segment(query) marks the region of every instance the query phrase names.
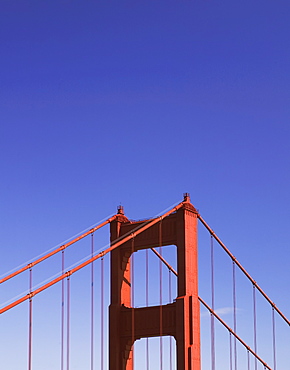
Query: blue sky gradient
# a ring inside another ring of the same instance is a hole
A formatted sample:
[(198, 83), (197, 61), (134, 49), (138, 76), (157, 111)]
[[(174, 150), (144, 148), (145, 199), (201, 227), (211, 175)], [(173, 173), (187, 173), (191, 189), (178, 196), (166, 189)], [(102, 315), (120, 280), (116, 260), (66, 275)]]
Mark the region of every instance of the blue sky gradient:
[[(1, 231), (0, 235), (1, 265), (0, 275), (54, 246), (116, 211), (117, 205), (122, 204), (128, 217), (134, 219), (151, 217), (182, 199), (183, 192), (189, 192), (193, 204), (235, 255), (282, 310), (290, 317), (288, 288), (290, 283), (289, 270), (290, 175), (289, 141), (290, 137), (290, 46), (289, 1), (200, 1), (150, 1), (66, 0), (14, 1), (2, 0), (0, 14), (1, 65), (0, 74), (0, 171)], [(102, 246), (108, 241), (105, 235), (101, 240)]]

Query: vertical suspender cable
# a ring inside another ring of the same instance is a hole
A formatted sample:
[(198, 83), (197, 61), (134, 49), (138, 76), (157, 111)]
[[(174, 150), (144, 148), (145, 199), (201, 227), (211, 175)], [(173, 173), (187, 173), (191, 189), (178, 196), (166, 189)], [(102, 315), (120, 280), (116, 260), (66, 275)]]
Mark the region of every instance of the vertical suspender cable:
[[(94, 260), (91, 264), (91, 370), (93, 370), (94, 366)], [(92, 233), (91, 236), (91, 257), (93, 257), (94, 253), (94, 233)]]
[(135, 249), (134, 242), (134, 237), (132, 238), (131, 247), (131, 313), (132, 311), (131, 320), (131, 335), (132, 345), (131, 349), (132, 357), (132, 369), (134, 369), (134, 351), (135, 331), (135, 317), (134, 304), (135, 306), (134, 297), (134, 253)]
[[(163, 332), (163, 317), (162, 302), (163, 304), (162, 289), (163, 285), (162, 284), (162, 261), (160, 258), (159, 263), (159, 267), (160, 285), (159, 283), (160, 289), (159, 293), (160, 297), (159, 296), (160, 300), (160, 370), (163, 370), (163, 342), (162, 338)], [(159, 224), (159, 252), (162, 258), (162, 219)]]
[[(32, 297), (30, 297), (29, 300), (29, 324), (28, 343), (28, 370), (31, 370), (32, 368)], [(31, 294), (32, 290), (32, 268), (30, 268), (29, 273), (29, 291)]]
[[(254, 283), (253, 285), (253, 313), (254, 335), (254, 350), (257, 355), (257, 323), (256, 306), (256, 289)], [(258, 366), (257, 359), (255, 356), (255, 370), (257, 370), (257, 364)]]
[[(148, 249), (146, 249), (146, 263), (145, 274), (146, 286), (145, 291), (146, 297), (146, 307), (148, 307), (149, 303), (149, 270)], [(149, 370), (149, 339), (150, 338), (146, 337), (146, 369)]]
[[(214, 256), (213, 241), (213, 237), (212, 234), (210, 239), (211, 243), (211, 289), (212, 309), (214, 312)], [(211, 356), (212, 370), (215, 370), (215, 339), (214, 316), (212, 312), (211, 315)]]
[(273, 369), (276, 370), (276, 335), (275, 318), (275, 310), (273, 306), (272, 307), (272, 322), (273, 338)]
[(233, 369), (232, 364), (232, 335), (230, 331), (229, 334), (229, 344), (230, 352), (229, 350), (230, 354), (229, 362), (230, 366), (230, 370), (232, 370)]
[(67, 370), (69, 370), (70, 366), (70, 278), (68, 275), (67, 282), (67, 365)]
[[(233, 262), (233, 305), (234, 311), (233, 309), (234, 328), (234, 332), (237, 333), (237, 326), (236, 307), (236, 271), (235, 269), (236, 265), (234, 259)], [(237, 370), (237, 341), (235, 337), (234, 339), (234, 366), (235, 370)]]
[[(65, 315), (64, 310), (65, 290), (65, 281), (66, 280), (62, 279), (61, 284), (61, 370), (64, 370), (64, 321)], [(64, 250), (62, 250), (61, 258), (61, 262), (62, 276), (64, 273)]]
[(102, 257), (101, 260), (101, 301), (100, 299), (101, 305), (101, 370), (104, 370), (104, 257)]
[(247, 351), (247, 356), (248, 370), (250, 370), (250, 353), (248, 349)]
[[(172, 270), (168, 269), (169, 275), (169, 300), (170, 304), (172, 300), (172, 290), (171, 275), (171, 271)], [(172, 336), (170, 336), (170, 340), (169, 344), (170, 346), (169, 350), (170, 354), (170, 360), (169, 358), (170, 364), (170, 370), (173, 370), (172, 365), (173, 367), (172, 354)]]

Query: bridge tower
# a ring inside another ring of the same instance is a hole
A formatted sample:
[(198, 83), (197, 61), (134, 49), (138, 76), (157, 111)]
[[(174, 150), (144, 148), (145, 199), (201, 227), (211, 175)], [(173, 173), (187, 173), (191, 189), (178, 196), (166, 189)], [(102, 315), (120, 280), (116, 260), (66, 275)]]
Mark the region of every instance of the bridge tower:
[[(133, 370), (133, 364), (132, 347), (135, 340), (147, 337), (157, 337), (161, 335), (171, 335), (176, 339), (177, 370), (200, 370), (200, 311), (198, 297), (197, 229), (197, 212), (190, 202), (189, 195), (185, 194), (182, 208), (173, 213), (127, 242), (114, 249), (111, 253), (111, 303), (109, 309), (109, 370)], [(178, 274), (177, 295), (176, 299), (173, 303), (160, 306), (155, 306), (136, 308), (132, 307), (131, 300), (131, 287), (130, 266), (132, 254), (138, 250), (167, 245), (176, 245)], [(131, 222), (124, 215), (123, 208), (119, 206), (117, 218), (110, 223), (111, 242), (112, 246), (115, 240), (133, 231), (137, 227), (145, 222)]]

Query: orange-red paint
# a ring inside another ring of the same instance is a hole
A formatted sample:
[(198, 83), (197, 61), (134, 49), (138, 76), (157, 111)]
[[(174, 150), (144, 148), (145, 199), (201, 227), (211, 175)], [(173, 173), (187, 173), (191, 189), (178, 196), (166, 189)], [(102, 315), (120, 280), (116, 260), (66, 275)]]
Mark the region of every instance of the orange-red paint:
[[(197, 239), (197, 212), (190, 202), (187, 195), (183, 202), (176, 208), (176, 212), (163, 217), (161, 242), (162, 246), (169, 245), (177, 245), (178, 275), (178, 294), (175, 302), (162, 306), (162, 327), (160, 331), (160, 306), (153, 307), (133, 308), (131, 302), (131, 288), (130, 265), (132, 254), (132, 242), (124, 242), (118, 247), (111, 251), (111, 302), (109, 310), (109, 370), (133, 370), (133, 364), (132, 347), (135, 340), (145, 337), (151, 337), (163, 335), (175, 336), (177, 348), (177, 370), (200, 370), (200, 313), (198, 295)], [(156, 247), (160, 244), (159, 218), (149, 220), (147, 230), (140, 233), (134, 233), (134, 251)], [(130, 233), (144, 222), (131, 222), (120, 212), (115, 220), (111, 222), (111, 244), (115, 245), (114, 241), (122, 236)], [(132, 336), (132, 328), (134, 324), (134, 332)]]

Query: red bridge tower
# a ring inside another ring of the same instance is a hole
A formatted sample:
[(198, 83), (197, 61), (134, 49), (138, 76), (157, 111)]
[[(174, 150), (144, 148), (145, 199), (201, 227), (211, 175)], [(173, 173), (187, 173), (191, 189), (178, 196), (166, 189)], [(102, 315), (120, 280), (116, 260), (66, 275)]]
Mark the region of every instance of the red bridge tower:
[[(175, 337), (177, 349), (177, 370), (200, 370), (200, 322), (198, 294), (197, 234), (197, 212), (191, 203), (187, 193), (181, 208), (127, 242), (118, 247), (111, 252), (111, 303), (109, 309), (109, 370), (133, 370), (133, 364), (132, 347), (135, 340), (147, 337), (157, 337), (161, 335), (169, 335)], [(155, 306), (135, 308), (131, 304), (131, 288), (130, 265), (132, 254), (138, 250), (175, 244), (177, 248), (178, 282), (177, 297), (173, 303), (160, 306)], [(131, 232), (145, 222), (131, 222), (124, 216), (122, 207), (120, 207), (116, 219), (110, 223), (111, 237), (111, 245), (119, 238)]]

